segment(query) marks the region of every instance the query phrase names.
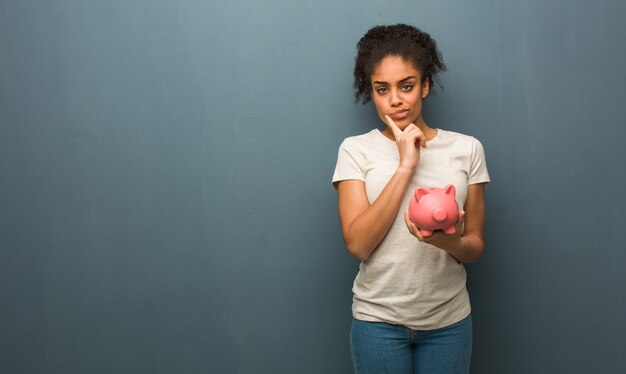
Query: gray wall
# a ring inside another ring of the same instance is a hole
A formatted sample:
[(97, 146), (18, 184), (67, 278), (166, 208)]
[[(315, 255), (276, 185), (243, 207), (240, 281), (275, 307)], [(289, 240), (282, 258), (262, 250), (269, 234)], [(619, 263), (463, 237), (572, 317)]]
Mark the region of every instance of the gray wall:
[(353, 104), (351, 74), (356, 41), (372, 24), (404, 22), (419, 25), (437, 38), (450, 71), (441, 78), (445, 89), (427, 100), (426, 119), (433, 126), (472, 134), (483, 141), (493, 182), (487, 187), (487, 250), (481, 261), (468, 267), (475, 322), (474, 373), (622, 373), (626, 371), (626, 251), (623, 243), (626, 117), (624, 86), (626, 82), (626, 2), (614, 0), (586, 1), (336, 1), (65, 0), (0, 0), (0, 373), (346, 373), (351, 370), (348, 345), (351, 285), (358, 264), (343, 249), (336, 211), (336, 196), (330, 185), (338, 145), (345, 136), (365, 132), (377, 125), (372, 108)]

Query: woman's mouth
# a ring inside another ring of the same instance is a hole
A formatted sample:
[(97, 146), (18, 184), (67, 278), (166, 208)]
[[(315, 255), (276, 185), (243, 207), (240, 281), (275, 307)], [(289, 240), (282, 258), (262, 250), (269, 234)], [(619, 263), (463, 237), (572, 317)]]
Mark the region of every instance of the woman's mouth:
[(389, 116), (392, 117), (394, 119), (400, 119), (405, 118), (408, 114), (408, 110), (400, 110), (395, 112), (394, 112)]

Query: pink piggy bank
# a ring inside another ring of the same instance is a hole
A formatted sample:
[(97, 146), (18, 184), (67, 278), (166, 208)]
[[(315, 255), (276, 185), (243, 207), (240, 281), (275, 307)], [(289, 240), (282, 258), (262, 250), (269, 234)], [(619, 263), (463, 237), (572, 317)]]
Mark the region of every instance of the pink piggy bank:
[(434, 230), (442, 230), (447, 234), (452, 234), (456, 232), (455, 227), (460, 217), (464, 217), (464, 211), (459, 209), (455, 199), (455, 195), (456, 191), (454, 185), (450, 184), (443, 188), (417, 188), (409, 205), (409, 220), (418, 227), (422, 236), (427, 237), (431, 236)]

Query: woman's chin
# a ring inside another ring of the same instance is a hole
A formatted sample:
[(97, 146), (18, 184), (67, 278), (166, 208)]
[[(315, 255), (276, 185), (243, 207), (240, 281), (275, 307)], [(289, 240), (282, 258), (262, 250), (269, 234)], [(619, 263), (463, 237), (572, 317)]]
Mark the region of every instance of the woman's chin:
[[(410, 122), (408, 119), (396, 119), (392, 118), (393, 122), (402, 130), (407, 127)], [(383, 123), (384, 124), (388, 126), (387, 122), (384, 116), (381, 116), (380, 118)]]

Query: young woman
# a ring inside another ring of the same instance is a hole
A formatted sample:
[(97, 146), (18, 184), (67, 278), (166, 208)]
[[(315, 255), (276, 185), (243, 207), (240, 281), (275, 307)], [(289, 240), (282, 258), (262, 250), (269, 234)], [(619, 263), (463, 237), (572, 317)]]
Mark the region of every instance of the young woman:
[[(463, 263), (476, 261), (483, 254), (484, 186), (489, 180), (482, 144), (473, 137), (428, 126), (422, 115), (422, 106), (437, 76), (445, 67), (435, 42), (428, 34), (412, 26), (400, 24), (391, 26), (378, 26), (369, 30), (358, 43), (354, 72), (355, 95), (365, 103), (373, 101), (378, 117), (386, 126), (384, 131), (375, 129), (365, 134), (346, 138), (340, 146), (333, 182), (338, 192), (339, 216), (347, 251), (362, 262), (353, 285), (353, 319), (350, 343), (355, 373), (428, 373), (469, 373), (472, 344), (471, 308), (466, 287), (466, 275)], [(457, 202), (465, 212), (464, 219), (460, 221), (455, 234), (448, 235), (438, 231), (424, 238), (417, 227), (408, 220), (407, 207), (416, 187), (443, 187), (448, 184), (455, 185)]]

